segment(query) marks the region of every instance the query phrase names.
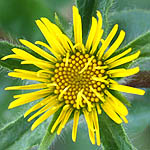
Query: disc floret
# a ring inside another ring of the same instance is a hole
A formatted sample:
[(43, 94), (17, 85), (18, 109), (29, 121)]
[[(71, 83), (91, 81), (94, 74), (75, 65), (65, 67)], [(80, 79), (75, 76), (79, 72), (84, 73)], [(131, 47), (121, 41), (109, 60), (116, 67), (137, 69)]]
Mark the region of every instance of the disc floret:
[(96, 57), (94, 55), (92, 56), (88, 54), (84, 54), (80, 52), (75, 52), (77, 53), (70, 55), (67, 59), (67, 57), (63, 58), (61, 62), (57, 62), (55, 66), (55, 71), (54, 69), (55, 74), (53, 78), (52, 77), (52, 82), (55, 82), (57, 85), (55, 90), (54, 91), (55, 94), (59, 94), (59, 100), (61, 101), (65, 101), (65, 104), (69, 104), (76, 109), (87, 108), (90, 110), (94, 107), (95, 107), (95, 103), (102, 101), (103, 103), (104, 99), (104, 91), (107, 87), (109, 85), (108, 76), (106, 73), (107, 66), (104, 66), (102, 61), (98, 61)]

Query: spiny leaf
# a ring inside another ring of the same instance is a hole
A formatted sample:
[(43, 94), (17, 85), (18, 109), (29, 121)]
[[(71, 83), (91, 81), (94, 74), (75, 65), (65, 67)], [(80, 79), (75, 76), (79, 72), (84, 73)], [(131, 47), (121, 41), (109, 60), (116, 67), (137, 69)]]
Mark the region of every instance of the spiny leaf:
[(96, 15), (96, 12), (98, 4), (98, 0), (76, 0), (77, 6), (79, 10), (79, 12), (81, 16), (82, 20), (83, 34), (83, 39), (85, 40), (88, 34), (89, 28), (90, 28), (91, 20), (92, 17), (95, 13)]
[(0, 130), (0, 139), (1, 139), (0, 141), (1, 149), (5, 149), (15, 142), (16, 140), (20, 138), (21, 135), (22, 137), (22, 133), (23, 135), (25, 131), (26, 132), (30, 127), (32, 123), (28, 123), (26, 119), (25, 120), (23, 116), (20, 117), (20, 118), (13, 122), (9, 124), (5, 127)]
[(127, 135), (124, 130), (122, 125), (119, 125), (117, 124), (113, 121), (104, 113), (101, 116), (100, 114), (99, 120), (101, 136), (102, 143), (104, 148), (104, 150), (135, 150), (135, 148), (134, 148), (129, 140)]

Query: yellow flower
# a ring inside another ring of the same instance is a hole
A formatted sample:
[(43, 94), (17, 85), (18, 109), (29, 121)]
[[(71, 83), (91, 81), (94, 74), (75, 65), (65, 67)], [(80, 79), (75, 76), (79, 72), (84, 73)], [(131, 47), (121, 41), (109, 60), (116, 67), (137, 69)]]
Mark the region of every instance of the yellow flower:
[[(29, 48), (43, 58), (43, 59), (38, 58), (23, 50), (16, 48), (11, 49), (15, 53), (2, 58), (3, 61), (9, 58), (21, 59), (21, 64), (32, 64), (39, 68), (38, 72), (28, 70), (16, 69), (8, 74), (9, 76), (18, 78), (38, 81), (40, 83), (29, 85), (7, 87), (6, 90), (21, 90), (40, 89), (30, 93), (15, 95), (16, 100), (10, 103), (9, 109), (34, 101), (43, 98), (42, 100), (28, 110), (24, 115), (26, 117), (32, 112), (37, 111), (27, 120), (30, 121), (40, 115), (41, 115), (33, 124), (31, 129), (33, 130), (40, 124), (60, 109), (60, 113), (51, 130), (52, 134), (57, 129), (57, 134), (59, 135), (71, 116), (72, 114), (73, 118), (72, 140), (76, 142), (77, 129), (79, 118), (79, 116), (83, 114), (85, 118), (88, 127), (89, 135), (92, 144), (95, 144), (95, 134), (96, 136), (97, 145), (100, 145), (100, 135), (98, 119), (98, 114), (101, 114), (102, 110), (114, 121), (118, 124), (122, 124), (123, 120), (126, 124), (128, 121), (126, 118), (128, 111), (126, 107), (112, 94), (113, 90), (140, 95), (144, 95), (145, 91), (135, 88), (118, 84), (113, 78), (130, 76), (139, 72), (139, 66), (131, 69), (126, 69), (118, 66), (129, 62), (138, 58), (140, 51), (130, 55), (128, 55), (132, 49), (130, 48), (115, 56), (113, 54), (123, 41), (125, 36), (125, 32), (121, 30), (119, 35), (115, 42), (109, 47), (110, 43), (114, 37), (118, 29), (118, 25), (116, 24), (106, 39), (102, 39), (103, 32), (102, 25), (102, 18), (101, 14), (98, 10), (97, 13), (98, 20), (94, 17), (92, 17), (92, 25), (85, 45), (82, 40), (82, 26), (81, 17), (77, 9), (74, 5), (73, 7), (74, 43), (54, 24), (46, 18), (41, 18), (41, 20), (37, 20), (36, 23), (46, 39), (48, 44), (38, 41), (33, 44), (31, 42), (24, 40), (20, 40), (21, 43)], [(43, 50), (35, 45), (39, 45), (48, 49), (49, 53)]]

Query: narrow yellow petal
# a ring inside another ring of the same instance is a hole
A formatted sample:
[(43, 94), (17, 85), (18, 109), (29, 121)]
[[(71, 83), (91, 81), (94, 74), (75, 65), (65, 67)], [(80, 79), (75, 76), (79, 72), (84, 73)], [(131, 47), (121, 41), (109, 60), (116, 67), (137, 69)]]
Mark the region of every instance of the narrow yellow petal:
[(122, 121), (119, 116), (115, 113), (113, 109), (109, 103), (103, 103), (105, 104), (101, 104), (101, 106), (106, 113), (112, 120), (118, 124), (122, 123)]
[[(94, 45), (98, 45), (98, 44), (100, 41), (102, 36), (101, 34), (102, 30), (101, 27), (102, 29), (102, 16), (100, 12), (101, 11), (97, 11), (98, 22), (95, 36), (94, 37), (92, 45), (94, 46)], [(97, 47), (98, 46), (96, 46), (96, 47)], [(100, 36), (100, 35), (101, 35), (101, 36)]]
[[(56, 62), (57, 61), (57, 59), (60, 60), (61, 59), (61, 56), (55, 52), (55, 51), (48, 45), (46, 43), (40, 41), (36, 41), (35, 44), (40, 45), (48, 49), (48, 50), (50, 50), (51, 53), (53, 53), (53, 54), (56, 58), (53, 57), (52, 60), (53, 60), (53, 62)], [(57, 58), (57, 59), (56, 59)]]
[(63, 36), (66, 40), (71, 48), (72, 52), (75, 53), (75, 49), (74, 49), (72, 41), (65, 35), (63, 33)]
[(44, 97), (48, 96), (51, 91), (48, 89), (46, 89), (42, 90), (30, 93), (25, 94), (15, 95), (14, 98), (19, 98), (10, 103), (9, 108), (10, 109), (18, 106), (23, 105), (30, 102), (37, 100)]
[(102, 45), (97, 54), (99, 61), (101, 59), (104, 53), (104, 52), (107, 48), (111, 41), (114, 37), (118, 29), (118, 24), (116, 24), (113, 28), (111, 32), (110, 32), (108, 36)]
[(95, 81), (98, 81), (108, 84), (110, 83), (108, 82), (106, 78), (106, 80), (102, 77), (97, 77), (93, 76), (91, 79)]
[(52, 134), (58, 125), (64, 118), (68, 109), (70, 108), (70, 105), (65, 105), (62, 110), (59, 116), (53, 125), (51, 131)]
[(55, 43), (56, 45), (57, 43), (57, 45), (60, 49), (63, 54), (67, 53), (66, 52), (64, 48), (65, 47), (63, 47), (66, 42), (64, 38), (62, 38), (62, 33), (60, 29), (54, 24), (50, 22), (51, 21), (46, 18), (42, 17), (41, 19), (42, 21), (49, 31), (50, 35), (52, 36)]
[(41, 56), (48, 60), (53, 62), (54, 58), (54, 57), (43, 50), (30, 42), (29, 41), (20, 39), (19, 41), (24, 45), (32, 50)]
[(95, 38), (94, 38), (91, 51), (90, 52), (90, 53), (92, 56), (95, 52), (101, 40), (101, 38), (103, 34), (104, 30), (102, 29), (99, 31), (98, 29), (96, 32)]
[(96, 103), (96, 106), (98, 114), (101, 114), (102, 112), (101, 107), (100, 109), (99, 103)]
[(120, 69), (115, 69), (109, 70), (108, 69), (107, 74), (112, 74), (125, 71), (127, 69), (122, 68)]
[(54, 110), (57, 106), (58, 105), (59, 105), (57, 100), (55, 100), (57, 99), (53, 100), (48, 103), (42, 108), (29, 118), (28, 121), (29, 122), (34, 119), (34, 118), (47, 111), (47, 110), (51, 110), (49, 109)]
[(19, 78), (21, 78), (23, 81), (25, 79), (38, 81), (43, 82), (49, 82), (49, 79), (44, 78), (42, 77), (38, 77), (36, 76), (23, 73), (14, 72), (10, 72), (9, 74), (8, 72), (8, 76)]
[(76, 141), (77, 131), (78, 124), (80, 112), (81, 111), (75, 110), (74, 115), (74, 119), (72, 133), (72, 140), (75, 142)]
[(28, 85), (20, 86), (16, 86), (6, 87), (5, 90), (26, 90), (35, 89), (46, 88), (47, 86), (47, 84), (45, 83), (41, 83), (37, 84)]
[(67, 52), (66, 57), (65, 66), (68, 66), (69, 58), (70, 54), (68, 53)]
[(107, 66), (98, 66), (94, 68), (99, 70), (103, 69), (107, 69), (109, 67)]
[(110, 57), (118, 48), (124, 39), (125, 36), (125, 32), (122, 30), (121, 30), (119, 35), (115, 42), (113, 44), (104, 55), (104, 59), (106, 59)]
[(93, 123), (90, 117), (89, 116), (89, 111), (88, 113), (86, 109), (84, 109), (82, 110), (87, 124), (89, 133), (89, 137), (91, 141), (92, 144), (95, 144), (95, 140), (94, 131)]
[(59, 136), (61, 132), (64, 127), (68, 121), (68, 120), (70, 117), (72, 113), (73, 109), (74, 108), (70, 108), (66, 113), (66, 114), (64, 118), (58, 128), (57, 133)]
[(89, 59), (85, 66), (79, 73), (80, 74), (84, 72), (88, 67), (94, 58), (94, 56), (93, 56), (90, 58)]
[(129, 56), (127, 56), (118, 60), (113, 62), (109, 64), (109, 67), (110, 69), (121, 65), (129, 62), (133, 60), (138, 58), (140, 54), (140, 51), (137, 51), (137, 52)]
[(58, 100), (61, 100), (63, 96), (69, 88), (70, 86), (70, 85), (65, 88), (64, 89), (60, 94), (58, 97)]
[(56, 96), (53, 96), (51, 95), (47, 97), (43, 99), (43, 100), (36, 104), (28, 110), (26, 112), (24, 115), (24, 117), (28, 116), (30, 113), (38, 109), (51, 102), (54, 100), (56, 100)]
[(44, 121), (57, 111), (62, 105), (58, 105), (55, 109), (51, 109), (46, 112), (34, 122), (31, 128), (31, 130), (33, 130)]
[(111, 86), (110, 84), (110, 89), (115, 90), (122, 92), (134, 94), (140, 95), (144, 95), (145, 93), (145, 91), (144, 90), (131, 87), (123, 85), (116, 84), (112, 84)]
[(35, 61), (22, 61), (21, 64), (32, 64), (42, 69), (51, 69), (55, 67), (55, 66), (47, 62)]
[(23, 58), (15, 54), (10, 54), (12, 55), (8, 55), (1, 58), (1, 60), (6, 60), (10, 58), (21, 59)]
[(106, 64), (109, 64), (113, 62), (126, 55), (131, 52), (132, 48), (130, 48), (121, 53), (105, 61)]
[(43, 65), (38, 64), (40, 63), (45, 64), (50, 64), (51, 66), (50, 62), (39, 59), (28, 53), (23, 50), (17, 48), (13, 48), (12, 50), (15, 54), (16, 52), (16, 56), (17, 54), (20, 58), (21, 56), (21, 59), (26, 60), (25, 63), (23, 60), (22, 64), (25, 64), (26, 61), (29, 62), (27, 61), (31, 62), (29, 61), (37, 62), (34, 64), (38, 67), (43, 68)]
[(88, 110), (89, 112), (92, 111), (92, 105), (90, 101), (88, 100), (84, 94), (82, 94), (83, 99), (85, 100), (88, 106)]
[[(82, 27), (81, 16), (79, 14), (78, 10), (74, 5), (73, 8), (73, 19), (74, 33), (75, 44), (80, 43), (82, 46)], [(79, 47), (78, 45), (78, 49), (81, 49), (80, 45)]]
[(125, 77), (133, 75), (139, 72), (139, 67), (134, 67), (136, 68), (126, 69), (126, 70), (115, 73), (111, 74), (111, 77)]
[(37, 60), (37, 58), (25, 51), (21, 49), (15, 48), (12, 49), (12, 50), (16, 55), (20, 57), (24, 60)]
[(43, 89), (29, 93), (21, 94), (15, 95), (12, 97), (17, 98), (26, 97), (30, 97), (40, 95), (46, 93), (48, 93), (52, 90), (50, 89)]
[(101, 142), (100, 141), (100, 133), (99, 129), (98, 116), (95, 108), (92, 112), (92, 116), (95, 129), (96, 133), (97, 144), (99, 147)]
[(76, 101), (77, 105), (77, 109), (80, 109), (80, 105), (82, 100), (82, 97), (83, 89), (82, 89), (78, 92)]
[(51, 51), (57, 58), (58, 59), (60, 59), (60, 55), (63, 55), (61, 51), (60, 47), (57, 47), (57, 41), (56, 43), (54, 42), (52, 37), (51, 36), (50, 32), (49, 31), (46, 27), (40, 20), (36, 20), (36, 23), (39, 28), (43, 34), (49, 44), (52, 48)]
[(111, 103), (112, 105), (116, 110), (119, 114), (120, 115), (121, 114), (126, 116), (128, 113), (128, 111), (125, 105), (121, 102), (119, 101), (121, 100), (119, 100), (114, 96), (107, 90), (104, 91), (107, 96), (109, 97), (109, 101), (113, 101)]
[(92, 23), (90, 31), (88, 37), (86, 44), (86, 46), (85, 46), (89, 52), (90, 49), (95, 35), (97, 27), (97, 21), (95, 17), (92, 17)]

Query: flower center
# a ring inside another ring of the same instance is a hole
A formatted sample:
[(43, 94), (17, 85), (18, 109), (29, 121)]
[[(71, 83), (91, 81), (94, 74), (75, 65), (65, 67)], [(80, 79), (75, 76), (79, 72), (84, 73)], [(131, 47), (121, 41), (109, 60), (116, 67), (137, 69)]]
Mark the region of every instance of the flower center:
[(55, 74), (51, 81), (55, 82), (57, 84), (56, 88), (54, 91), (54, 93), (59, 95), (59, 99), (63, 101), (67, 104), (72, 104), (73, 107), (79, 109), (82, 107), (91, 106), (91, 108), (94, 103), (105, 100), (104, 99), (104, 90), (108, 83), (107, 78), (108, 78), (105, 74), (105, 68), (107, 68), (107, 66), (101, 66), (103, 65), (101, 61), (97, 61), (94, 57), (95, 56), (89, 56), (89, 54), (82, 54), (79, 52), (63, 59), (63, 61), (59, 63), (56, 63)]

